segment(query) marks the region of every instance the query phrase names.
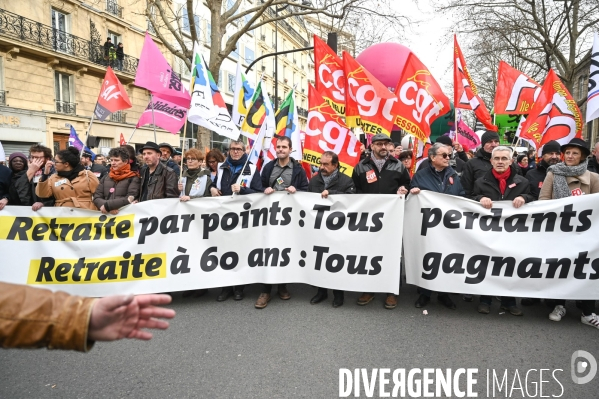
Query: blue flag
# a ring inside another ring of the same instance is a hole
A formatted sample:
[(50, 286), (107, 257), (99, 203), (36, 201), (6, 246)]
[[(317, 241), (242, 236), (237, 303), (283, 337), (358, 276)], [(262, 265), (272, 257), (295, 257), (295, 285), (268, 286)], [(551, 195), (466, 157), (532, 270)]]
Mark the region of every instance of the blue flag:
[(86, 146), (84, 144), (78, 137), (78, 136), (73, 126), (71, 124), (70, 131), (69, 139), (68, 141), (70, 146), (74, 147), (80, 151), (83, 147), (83, 151), (86, 152), (90, 153), (92, 156), (92, 162), (95, 158), (97, 155)]

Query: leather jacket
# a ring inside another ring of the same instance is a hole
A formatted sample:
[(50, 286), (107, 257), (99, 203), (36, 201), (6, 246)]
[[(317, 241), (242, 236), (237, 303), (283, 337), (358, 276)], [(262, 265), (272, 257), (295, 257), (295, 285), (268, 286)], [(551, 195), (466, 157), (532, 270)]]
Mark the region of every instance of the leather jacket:
[(149, 168), (146, 164), (140, 169), (141, 183), (139, 201), (141, 202), (143, 194), (144, 183), (146, 179), (149, 179), (147, 186), (147, 197), (145, 200), (161, 199), (166, 198), (175, 198), (179, 197), (178, 182), (178, 177), (172, 169), (159, 162), (156, 168), (153, 177), (150, 173)]
[(68, 295), (63, 292), (52, 292), (48, 290), (21, 285), (0, 282), (0, 348), (40, 348), (74, 350), (88, 352), (94, 343), (88, 340), (88, 331), (92, 306), (95, 299)]

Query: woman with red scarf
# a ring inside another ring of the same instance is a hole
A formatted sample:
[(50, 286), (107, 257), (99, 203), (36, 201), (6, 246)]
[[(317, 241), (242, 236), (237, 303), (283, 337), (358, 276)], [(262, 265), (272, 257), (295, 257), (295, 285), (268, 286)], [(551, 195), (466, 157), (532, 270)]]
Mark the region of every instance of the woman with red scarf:
[(137, 170), (131, 170), (130, 153), (125, 147), (118, 147), (110, 150), (108, 157), (111, 165), (109, 174), (105, 175), (101, 180), (93, 196), (93, 202), (102, 213), (117, 214), (119, 208), (136, 202), (135, 200), (139, 195), (141, 187), (141, 179)]
[[(514, 207), (518, 208), (527, 203), (531, 202), (535, 199), (530, 193), (530, 185), (529, 180), (517, 173), (514, 165), (512, 165), (513, 160), (512, 156), (513, 152), (511, 148), (503, 146), (498, 146), (493, 149), (490, 160), (492, 168), (481, 177), (475, 181), (473, 189), (472, 199), (481, 203), (484, 208), (491, 209), (494, 201), (511, 201)], [(522, 316), (523, 314), (516, 304), (516, 299), (512, 297), (501, 297), (501, 305), (500, 309), (516, 316)], [(489, 314), (492, 300), (491, 296), (481, 296), (478, 308), (478, 312), (484, 314)]]

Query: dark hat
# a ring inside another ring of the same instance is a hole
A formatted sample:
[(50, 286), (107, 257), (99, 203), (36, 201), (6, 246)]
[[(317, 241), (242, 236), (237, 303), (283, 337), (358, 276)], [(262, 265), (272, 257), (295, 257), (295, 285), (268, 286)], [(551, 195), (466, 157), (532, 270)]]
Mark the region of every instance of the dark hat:
[(490, 130), (487, 130), (481, 137), (481, 145), (483, 146), (488, 142), (495, 140), (500, 141), (498, 133)]
[(524, 158), (528, 158), (526, 154), (522, 154), (517, 156), (517, 162), (520, 163), (521, 163)]
[(390, 136), (387, 135), (382, 133), (377, 133), (379, 134), (374, 135), (371, 141), (371, 143), (373, 143), (377, 141), (389, 141), (390, 143), (391, 139)]
[(177, 147), (174, 149), (174, 153), (171, 155), (182, 155), (182, 151), (181, 148)]
[(545, 154), (554, 152), (559, 153), (561, 152), (561, 146), (558, 141), (552, 140), (551, 140), (544, 145), (542, 149), (542, 154), (540, 155), (545, 155)]
[(13, 159), (19, 157), (17, 158), (22, 158), (25, 164), (27, 164), (27, 158), (23, 153), (19, 152), (13, 152), (9, 157), (9, 164), (11, 163)]
[(81, 155), (82, 157), (91, 158), (93, 157), (91, 153), (87, 151), (83, 151)]
[(156, 152), (161, 153), (160, 148), (156, 143), (149, 141), (141, 148), (141, 151), (148, 149), (156, 151)]
[(561, 153), (565, 152), (566, 148), (569, 147), (576, 147), (580, 148), (584, 158), (588, 157), (590, 154), (590, 150), (587, 144), (583, 139), (578, 138), (574, 138), (570, 140), (570, 142), (561, 146)]
[(175, 150), (174, 149), (170, 144), (166, 143), (161, 143), (157, 146), (160, 148), (165, 147), (169, 148), (171, 155), (173, 155), (175, 154)]
[(443, 135), (436, 138), (435, 143), (440, 143), (448, 146), (452, 146), (453, 145), (452, 141), (450, 137), (446, 135)]

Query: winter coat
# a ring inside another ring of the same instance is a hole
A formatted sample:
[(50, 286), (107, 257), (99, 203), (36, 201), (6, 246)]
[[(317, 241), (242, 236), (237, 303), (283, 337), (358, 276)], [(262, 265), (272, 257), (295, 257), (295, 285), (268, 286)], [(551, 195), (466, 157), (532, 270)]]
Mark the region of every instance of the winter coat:
[[(293, 165), (291, 182), (290, 186), (292, 186), (298, 191), (308, 191), (309, 183), (305, 171), (300, 163), (293, 158), (289, 158)], [(261, 173), (261, 177), (262, 185), (264, 189), (270, 186), (270, 178), (275, 166), (277, 159), (276, 159), (263, 166)]]
[[(211, 186), (220, 190), (223, 195), (233, 195), (231, 186), (237, 183), (241, 170), (236, 173), (232, 173), (229, 162), (218, 163), (217, 170), (221, 173), (218, 173)], [(256, 169), (251, 179), (249, 186), (241, 186), (239, 194), (244, 195), (255, 193), (261, 193), (265, 190), (263, 188), (259, 171)], [(254, 165), (250, 162), (248, 162), (245, 167), (242, 176), (251, 176), (251, 170), (250, 165)]]
[(511, 174), (507, 181), (507, 186), (503, 195), (501, 195), (499, 184), (499, 182), (494, 176), (491, 169), (482, 177), (475, 181), (473, 191), (471, 198), (476, 201), (480, 201), (484, 196), (494, 201), (502, 201), (513, 200), (519, 196), (523, 197), (526, 203), (534, 201), (534, 197), (530, 193), (530, 183), (526, 178), (516, 173), (515, 168), (511, 165)]
[(598, 162), (596, 157), (594, 155), (588, 158), (587, 170), (594, 173), (599, 173), (599, 162)]
[(18, 197), (18, 201), (13, 201), (9, 200), (9, 205), (17, 205), (30, 206), (37, 202), (41, 202), (44, 206), (49, 207), (54, 206), (54, 197), (46, 198), (41, 198), (36, 195), (36, 186), (41, 178), (41, 174), (33, 177), (31, 181), (28, 179), (26, 171), (19, 172), (19, 177), (14, 183), (14, 187), (11, 187), (15, 192)]
[(70, 181), (66, 178), (61, 177), (56, 174), (49, 176), (46, 180), (43, 174), (36, 188), (36, 196), (44, 198), (54, 197), (56, 207), (73, 207), (94, 210), (98, 210), (92, 201), (93, 195), (99, 183), (97, 177), (91, 172), (83, 169), (74, 179)]
[(352, 178), (356, 187), (357, 193), (380, 194), (396, 194), (400, 186), (402, 186), (408, 189), (410, 185), (410, 178), (409, 173), (403, 164), (393, 157), (388, 157), (380, 172), (369, 155), (363, 160), (358, 163), (354, 169)]
[(177, 178), (178, 179), (180, 175), (180, 165), (171, 159), (162, 164), (170, 168), (174, 171)]
[[(472, 196), (472, 190), (473, 190), (475, 181), (484, 176), (492, 167), (490, 160), (492, 154), (485, 152), (481, 147), (476, 153), (474, 158), (469, 160), (464, 167), (461, 177), (461, 182), (466, 192), (466, 196)], [(514, 165), (514, 170), (518, 175), (522, 175), (521, 169), (518, 165)]]
[(530, 183), (530, 188), (531, 194), (535, 200), (539, 200), (539, 195), (545, 179), (546, 178), (548, 165), (542, 160), (537, 166), (537, 167), (528, 171), (525, 176)]
[(109, 174), (101, 179), (93, 197), (93, 202), (99, 210), (103, 205), (106, 211), (116, 210), (130, 204), (128, 197), (131, 196), (136, 199), (140, 196), (141, 186), (141, 178), (137, 176), (127, 178), (120, 181), (113, 180)]
[(144, 165), (140, 170), (141, 180), (139, 195), (139, 199), (140, 203), (143, 192), (143, 186), (144, 180), (149, 179), (147, 186), (147, 196), (146, 200), (169, 198), (176, 198), (179, 196), (178, 183), (178, 177), (172, 169), (163, 165), (160, 161), (156, 168), (153, 176), (151, 176), (148, 165)]
[(331, 180), (328, 187), (325, 189), (325, 183), (323, 178), (320, 173), (316, 174), (312, 178), (309, 182), (308, 188), (308, 192), (321, 193), (326, 190), (332, 195), (335, 194), (355, 194), (356, 190), (355, 185), (352, 179), (348, 176), (340, 172), (338, 172), (337, 176)]
[(9, 194), (8, 195), (9, 188), (11, 181), (12, 171), (7, 167), (3, 165), (0, 165), (0, 200), (5, 199), (3, 198), (8, 198)]
[(124, 59), (124, 47), (116, 46), (116, 53), (117, 59), (122, 60)]
[[(565, 177), (568, 184), (568, 188), (572, 191), (573, 190), (580, 189), (583, 194), (592, 194), (599, 193), (599, 175), (591, 172), (587, 170), (580, 176)], [(540, 192), (539, 200), (548, 200), (553, 199), (553, 191), (554, 175), (552, 171), (548, 171)]]
[(109, 168), (99, 164), (93, 164), (90, 166), (85, 168), (90, 171), (97, 177), (99, 181), (105, 176), (109, 173)]
[(196, 198), (209, 197), (211, 196), (210, 190), (212, 182), (211, 179), (211, 174), (209, 170), (203, 169), (199, 173), (196, 177), (190, 189), (189, 193), (186, 193), (186, 184), (189, 177), (187, 169), (183, 173), (182, 181), (183, 189), (181, 192), (180, 196), (188, 195), (192, 199)]
[(432, 191), (457, 196), (465, 196), (465, 191), (462, 186), (457, 172), (452, 167), (448, 166), (444, 171), (442, 181), (440, 175), (435, 172), (432, 166), (429, 166), (428, 168), (417, 171), (412, 178), (410, 185), (410, 188), (418, 188), (422, 190)]
[(48, 290), (21, 285), (0, 282), (0, 348), (40, 348), (74, 350), (86, 352), (91, 349), (93, 342), (88, 340), (88, 332), (92, 305), (96, 299), (69, 295), (63, 292), (52, 292)]

